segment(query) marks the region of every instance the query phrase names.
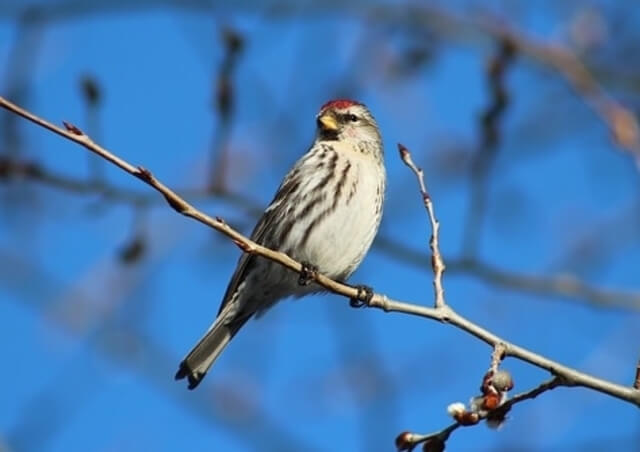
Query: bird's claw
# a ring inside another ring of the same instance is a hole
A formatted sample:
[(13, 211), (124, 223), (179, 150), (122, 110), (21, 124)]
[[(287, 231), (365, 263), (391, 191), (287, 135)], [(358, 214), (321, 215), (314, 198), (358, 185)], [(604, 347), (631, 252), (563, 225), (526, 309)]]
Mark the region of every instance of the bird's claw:
[(349, 303), (351, 307), (358, 308), (365, 306), (369, 306), (374, 294), (373, 290), (371, 287), (364, 285), (358, 285), (354, 287), (358, 290), (357, 291), (356, 297), (350, 299)]
[(318, 271), (317, 267), (307, 262), (302, 262), (302, 268), (300, 272), (299, 281), (298, 279), (298, 284), (302, 286), (306, 286), (310, 284), (314, 280), (316, 276)]

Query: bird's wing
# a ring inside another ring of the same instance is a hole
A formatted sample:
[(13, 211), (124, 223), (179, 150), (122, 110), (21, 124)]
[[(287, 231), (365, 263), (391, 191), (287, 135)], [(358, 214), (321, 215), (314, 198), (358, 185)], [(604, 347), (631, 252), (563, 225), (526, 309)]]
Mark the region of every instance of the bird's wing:
[[(218, 316), (220, 314), (235, 294), (240, 284), (245, 278), (247, 271), (251, 269), (253, 261), (255, 263), (255, 256), (247, 253), (243, 253), (239, 260), (233, 275), (228, 285), (218, 312)], [(260, 243), (264, 236), (266, 229), (268, 213), (265, 212), (251, 234), (251, 238), (255, 243)]]
[[(274, 219), (279, 217), (282, 209), (281, 204), (297, 187), (295, 167), (285, 178), (278, 189), (272, 201), (256, 225), (250, 237), (255, 242), (264, 246), (273, 246), (273, 243), (267, 243), (265, 239), (272, 228)], [(248, 272), (254, 264), (256, 257), (250, 254), (243, 253), (239, 260), (235, 271), (229, 283), (219, 310), (218, 315), (222, 312), (229, 302), (234, 296), (240, 285), (244, 280)]]

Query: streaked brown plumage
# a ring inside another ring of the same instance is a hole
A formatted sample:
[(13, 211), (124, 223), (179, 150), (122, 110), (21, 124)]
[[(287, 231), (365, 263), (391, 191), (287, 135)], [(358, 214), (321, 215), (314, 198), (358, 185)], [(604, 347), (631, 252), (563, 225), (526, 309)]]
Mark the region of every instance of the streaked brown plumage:
[[(322, 273), (334, 279), (344, 280), (352, 274), (365, 256), (377, 231), (381, 219), (386, 177), (384, 168), (382, 143), (376, 122), (364, 105), (350, 100), (341, 99), (325, 103), (317, 116), (317, 134), (311, 149), (299, 160), (285, 177), (272, 201), (251, 234), (252, 240), (270, 248), (284, 252), (296, 260), (313, 265)], [(188, 378), (190, 390), (197, 386), (213, 363), (242, 326), (254, 315), (260, 315), (279, 300), (291, 296), (297, 297), (320, 291), (320, 287), (314, 284), (300, 285), (297, 274), (263, 258), (245, 254), (241, 256), (224, 296), (217, 318), (203, 337), (180, 364), (176, 379)]]

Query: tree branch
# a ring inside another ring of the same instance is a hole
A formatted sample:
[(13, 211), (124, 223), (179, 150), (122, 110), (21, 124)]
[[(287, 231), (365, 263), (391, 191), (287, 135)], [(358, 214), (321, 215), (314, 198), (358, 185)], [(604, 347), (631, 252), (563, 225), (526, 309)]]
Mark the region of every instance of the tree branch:
[(491, 180), (490, 175), (497, 158), (501, 137), (500, 126), (510, 102), (505, 80), (507, 71), (512, 67), (515, 56), (514, 45), (506, 38), (496, 43), (499, 48), (489, 62), (486, 73), (490, 98), (480, 117), (480, 135), (477, 147), (472, 157), (470, 170), (469, 199), (465, 222), (462, 250), (465, 256), (476, 256), (481, 242), (487, 208), (489, 185)]
[[(418, 24), (441, 36), (460, 41), (472, 36), (487, 36), (500, 41), (509, 40), (517, 53), (550, 70), (569, 85), (580, 98), (591, 108), (610, 131), (616, 145), (632, 154), (636, 160), (640, 162), (640, 128), (633, 112), (614, 99), (604, 88), (575, 53), (561, 44), (537, 39), (510, 25), (505, 25), (505, 20), (490, 14), (486, 11), (466, 17), (437, 6), (422, 4), (402, 8), (377, 2), (363, 2), (356, 9), (347, 1), (330, 1), (311, 3), (302, 12), (294, 0), (280, 0), (272, 5), (270, 15), (282, 18), (298, 17), (302, 15), (314, 16), (318, 13), (330, 11), (340, 13), (342, 17), (364, 18), (373, 23), (392, 24)], [(73, 19), (98, 12), (119, 11), (130, 8), (129, 2), (81, 2), (69, 0), (52, 3), (44, 1), (28, 9), (40, 21), (48, 23)], [(176, 8), (197, 12), (217, 12), (228, 7), (224, 2), (212, 2), (208, 0), (195, 0), (180, 3), (166, 0), (150, 0), (141, 5), (142, 9), (168, 5)], [(20, 2), (0, 8), (0, 17), (16, 17), (24, 13), (25, 8)], [(243, 12), (256, 10), (254, 2), (239, 2), (234, 10)]]
[[(477, 258), (463, 258), (453, 259), (449, 258), (447, 262), (447, 269), (450, 274), (465, 274), (481, 280), (488, 284), (515, 291), (529, 292), (538, 295), (569, 298), (577, 300), (583, 300), (597, 307), (623, 309), (640, 310), (640, 294), (636, 291), (627, 291), (595, 286), (589, 284), (570, 274), (546, 275), (527, 274), (499, 268), (488, 262), (482, 261)], [(428, 268), (423, 252), (407, 246), (392, 238), (379, 236), (374, 243), (377, 249), (394, 258), (419, 267)]]
[[(613, 383), (581, 372), (507, 341), (463, 317), (456, 312), (446, 303), (436, 308), (431, 308), (401, 301), (394, 300), (375, 292), (369, 301), (368, 306), (390, 312), (398, 312), (430, 319), (453, 325), (493, 347), (499, 344), (504, 345), (504, 355), (513, 357), (543, 369), (560, 378), (565, 386), (582, 386), (614, 397), (640, 407), (640, 390), (634, 388)], [(0, 97), (0, 107), (12, 112), (48, 130), (82, 146), (130, 174), (140, 179), (163, 195), (168, 204), (179, 213), (215, 229), (228, 237), (245, 252), (264, 257), (298, 273), (304, 268), (301, 264), (283, 253), (266, 248), (244, 236), (229, 226), (220, 218), (213, 218), (198, 210), (153, 176), (149, 170), (135, 166), (98, 145), (73, 124), (65, 123), (65, 130), (35, 115)], [(321, 274), (313, 274), (313, 278), (315, 282), (330, 292), (352, 299), (366, 301), (363, 292), (354, 287), (335, 281)]]
[(539, 395), (560, 386), (565, 385), (560, 377), (553, 377), (538, 386), (528, 391), (518, 394), (502, 403), (498, 408), (484, 413), (473, 416), (473, 420), (462, 421), (457, 421), (438, 431), (427, 434), (419, 434), (408, 432), (401, 433), (396, 439), (396, 445), (399, 451), (409, 451), (422, 443), (426, 443), (423, 450), (427, 451), (444, 450), (444, 445), (451, 433), (460, 427), (475, 425), (483, 420), (490, 420), (497, 417), (503, 419), (513, 406), (526, 400), (534, 399)]
[(418, 182), (424, 205), (430, 221), (432, 233), (430, 240), (430, 247), (432, 255), (431, 263), (434, 276), (433, 282), (435, 299), (434, 304), (435, 308), (439, 308), (445, 306), (444, 291), (442, 281), (443, 274), (446, 268), (439, 247), (439, 232), (440, 226), (439, 222), (436, 218), (432, 201), (425, 184), (423, 171), (415, 165), (407, 148), (401, 144), (398, 144), (398, 149), (402, 160), (415, 174)]

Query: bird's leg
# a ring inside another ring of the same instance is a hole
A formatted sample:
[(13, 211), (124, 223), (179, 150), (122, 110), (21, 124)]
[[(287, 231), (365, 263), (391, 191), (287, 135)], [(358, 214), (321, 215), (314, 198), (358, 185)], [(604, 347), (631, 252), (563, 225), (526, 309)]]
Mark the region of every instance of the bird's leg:
[(299, 281), (298, 279), (298, 284), (302, 286), (306, 286), (310, 284), (315, 278), (318, 272), (318, 268), (308, 262), (302, 262), (302, 268), (300, 272)]
[(365, 306), (369, 306), (374, 294), (373, 290), (371, 287), (364, 285), (357, 285), (353, 287), (357, 289), (357, 293), (356, 297), (350, 299), (349, 303), (351, 307), (358, 308)]

